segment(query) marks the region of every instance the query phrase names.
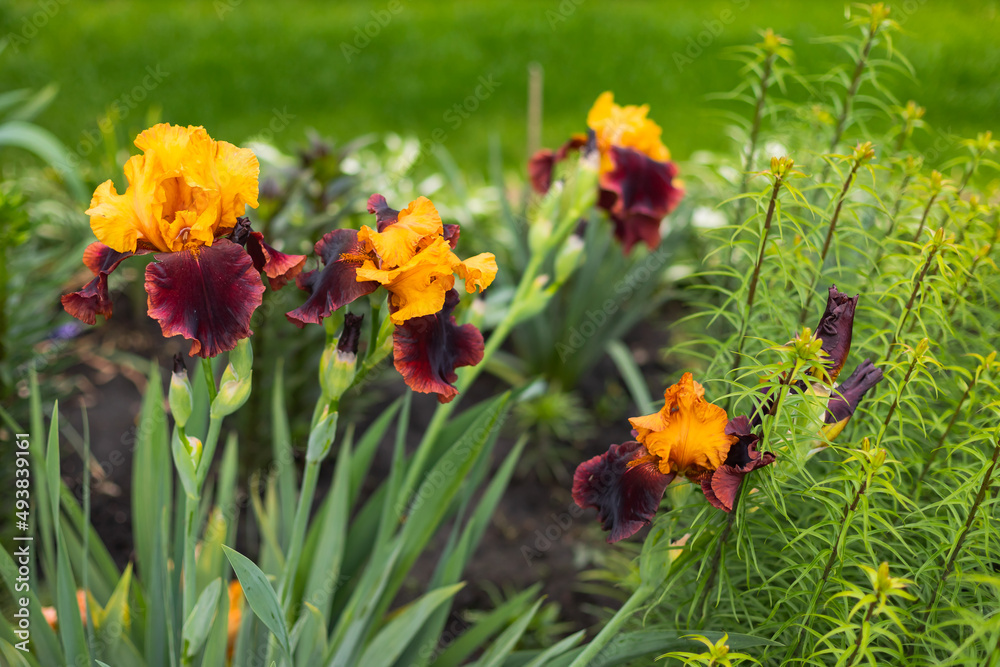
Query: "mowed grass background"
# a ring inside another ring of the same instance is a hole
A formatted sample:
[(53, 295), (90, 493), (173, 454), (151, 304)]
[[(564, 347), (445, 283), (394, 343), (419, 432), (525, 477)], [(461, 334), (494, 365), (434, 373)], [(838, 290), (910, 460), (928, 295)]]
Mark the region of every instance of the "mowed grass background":
[[(601, 90), (613, 90), (621, 103), (649, 103), (676, 158), (684, 159), (697, 149), (727, 149), (722, 102), (706, 101), (706, 95), (730, 90), (739, 83), (738, 64), (721, 57), (728, 47), (757, 42), (759, 29), (770, 27), (792, 40), (800, 70), (817, 75), (848, 59), (839, 48), (813, 40), (845, 32), (845, 3), (837, 1), (735, 0), (657, 2), (580, 0), (398, 1), (398, 13), (389, 12), (389, 2), (309, 2), (302, 0), (109, 1), (51, 0), (48, 13), (39, 2), (16, 0), (2, 4), (3, 35), (16, 37), (0, 59), (0, 91), (58, 83), (59, 97), (39, 120), (73, 149), (98, 132), (98, 121), (114, 107), (128, 111), (118, 122), (119, 141), (126, 145), (153, 118), (181, 124), (203, 124), (214, 137), (239, 143), (260, 134), (279, 116), (288, 121), (273, 140), (286, 149), (302, 143), (308, 127), (342, 142), (368, 132), (392, 131), (426, 140), (440, 127), (445, 145), (463, 168), (485, 172), (491, 135), (499, 135), (508, 167), (521, 164), (525, 156), (527, 67), (537, 61), (545, 70), (543, 144), (553, 146), (584, 127), (587, 110)], [(893, 74), (886, 82), (902, 102), (912, 98), (927, 108), (926, 120), (935, 128), (963, 136), (1000, 126), (1000, 10), (995, 0), (910, 0), (890, 4), (905, 30), (893, 43), (917, 71), (915, 79)], [(475, 93), (481, 78), (499, 83), (466, 119), (449, 111)], [(358, 29), (374, 26), (372, 12), (392, 18), (374, 37), (358, 39)], [(165, 76), (152, 90), (141, 89), (149, 67)], [(46, 14), (45, 25), (33, 32), (22, 19)], [(679, 65), (676, 53), (692, 59)], [(358, 49), (345, 56), (343, 44)]]

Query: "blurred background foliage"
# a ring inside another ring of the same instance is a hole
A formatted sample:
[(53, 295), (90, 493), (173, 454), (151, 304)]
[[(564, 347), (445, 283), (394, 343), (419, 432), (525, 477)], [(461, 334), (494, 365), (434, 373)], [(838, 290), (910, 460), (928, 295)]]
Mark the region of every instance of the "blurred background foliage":
[[(54, 10), (35, 36), (13, 46), (0, 68), (0, 90), (42, 87), (54, 81), (60, 88), (58, 100), (38, 120), (72, 148), (98, 129), (98, 121), (147, 77), (147, 66), (165, 76), (118, 124), (123, 144), (144, 128), (146, 108), (161, 107), (164, 121), (205, 126), (214, 135), (238, 142), (268, 130), (277, 110), (290, 117), (275, 141), (287, 145), (299, 139), (308, 127), (342, 141), (367, 133), (391, 131), (425, 140), (441, 127), (460, 167), (485, 172), (490, 134), (500, 135), (507, 165), (520, 167), (524, 160), (527, 64), (538, 61), (545, 69), (543, 144), (552, 145), (584, 127), (582, 111), (602, 90), (615, 90), (618, 100), (649, 104), (676, 159), (685, 159), (698, 149), (728, 149), (723, 104), (705, 104), (705, 95), (734, 88), (741, 78), (732, 62), (720, 57), (727, 47), (755, 42), (765, 26), (793, 41), (799, 71), (824, 72), (844, 57), (836, 45), (813, 43), (841, 23), (846, 2), (824, 0), (806, 3), (790, 0), (638, 1), (530, 0), (354, 2), (266, 2), (262, 0), (53, 2)], [(947, 3), (936, 0), (910, 0), (894, 4), (893, 18), (902, 25), (894, 46), (908, 57), (919, 76), (894, 82), (892, 90), (901, 100), (915, 99), (928, 110), (927, 123), (961, 137), (996, 126), (996, 101), (1000, 95), (1000, 44), (996, 39), (1000, 6), (995, 0)], [(9, 0), (0, 5), (2, 33), (19, 35), (44, 2)], [(481, 76), (500, 84), (468, 119), (447, 112), (474, 93)], [(791, 96), (804, 101), (804, 91), (792, 89)], [(929, 137), (916, 136), (918, 146)]]

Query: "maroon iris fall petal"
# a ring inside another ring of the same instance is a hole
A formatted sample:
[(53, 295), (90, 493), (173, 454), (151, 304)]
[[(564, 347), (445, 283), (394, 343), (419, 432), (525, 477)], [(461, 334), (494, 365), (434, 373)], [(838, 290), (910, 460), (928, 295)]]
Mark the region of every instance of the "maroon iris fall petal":
[(737, 436), (737, 441), (732, 445), (723, 465), (701, 479), (702, 488), (707, 500), (715, 507), (727, 512), (731, 512), (741, 483), (744, 477), (755, 469), (771, 464), (776, 460), (776, 455), (771, 452), (760, 453), (757, 449), (759, 437), (751, 432), (750, 420), (745, 416), (738, 416), (729, 421), (725, 430), (726, 435)]
[(658, 509), (665, 489), (675, 475), (664, 475), (659, 470), (655, 457), (650, 456), (646, 448), (638, 442), (632, 441), (617, 445), (611, 445), (608, 451), (580, 464), (575, 471), (572, 492), (575, 502), (582, 508), (592, 507), (596, 509), (604, 529), (610, 531), (607, 541), (613, 543), (631, 536), (650, 523)]
[(601, 176), (601, 196), (598, 204), (607, 210), (615, 223), (616, 233), (627, 253), (641, 239), (652, 249), (660, 242), (659, 227), (660, 221), (678, 205), (684, 192), (673, 184), (679, 170), (674, 163), (657, 161), (636, 150), (612, 146), (611, 151), (614, 169)]
[(836, 424), (847, 420), (853, 415), (865, 394), (882, 380), (883, 372), (881, 368), (877, 368), (870, 360), (864, 360), (842, 384), (838, 386), (828, 401), (824, 424)]
[(224, 351), (232, 350), (238, 341), (251, 335), (250, 318), (262, 301), (264, 286), (250, 256), (238, 245), (226, 239), (217, 239), (213, 245), (196, 249), (155, 255), (156, 261), (147, 265), (145, 281), (149, 315), (158, 321), (165, 337), (181, 335), (192, 341), (191, 356), (213, 357)]
[(315, 251), (322, 261), (323, 268), (299, 274), (296, 280), (297, 286), (311, 294), (302, 306), (285, 314), (288, 319), (301, 328), (307, 323), (317, 324), (336, 310), (363, 296), (375, 291), (380, 284), (373, 281), (358, 282), (356, 278), (357, 265), (340, 257), (346, 252), (354, 251), (358, 248), (357, 231), (348, 229), (337, 229), (328, 233), (315, 244)]
[(826, 307), (816, 331), (816, 336), (823, 340), (822, 349), (828, 356), (825, 363), (831, 382), (835, 379), (843, 367), (851, 347), (854, 316), (859, 296), (851, 297), (837, 290), (836, 286), (832, 285), (829, 289), (828, 301)]
[(423, 393), (436, 393), (440, 403), (450, 402), (458, 393), (452, 384), (457, 378), (455, 369), (462, 366), (474, 366), (482, 360), (484, 345), (481, 332), (472, 324), (458, 326), (452, 313), (460, 300), (458, 292), (452, 288), (446, 295), (444, 307), (437, 314), (411, 318), (396, 328), (393, 335), (394, 345), (394, 365), (412, 390)]
[(306, 260), (306, 255), (292, 255), (279, 252), (264, 242), (262, 233), (256, 232), (251, 232), (246, 244), (246, 250), (252, 259), (256, 269), (263, 272), (268, 277), (270, 286), (273, 290), (281, 289), (287, 282), (296, 278), (302, 270)]
[(529, 178), (534, 190), (540, 194), (547, 193), (551, 186), (553, 172), (556, 164), (566, 159), (570, 153), (584, 147), (588, 142), (588, 134), (576, 134), (555, 152), (550, 149), (540, 149), (529, 160), (528, 168)]
[(61, 303), (69, 314), (87, 324), (95, 325), (97, 313), (109, 319), (112, 314), (112, 304), (108, 289), (108, 275), (113, 272), (122, 261), (135, 253), (119, 253), (99, 241), (89, 245), (83, 254), (83, 262), (96, 277), (79, 291), (61, 296)]

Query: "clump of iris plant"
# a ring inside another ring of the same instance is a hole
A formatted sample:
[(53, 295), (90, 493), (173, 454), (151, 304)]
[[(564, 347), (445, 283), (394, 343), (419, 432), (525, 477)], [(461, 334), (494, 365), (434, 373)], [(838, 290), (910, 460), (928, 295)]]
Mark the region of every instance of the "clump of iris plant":
[(203, 128), (159, 124), (140, 133), (134, 142), (143, 154), (130, 157), (124, 169), (128, 184), (125, 193), (118, 194), (111, 179), (98, 186), (87, 212), (97, 241), (86, 249), (82, 260), (95, 276), (82, 290), (61, 297), (65, 310), (86, 324), (95, 324), (97, 315), (112, 316), (112, 304), (108, 289), (108, 277), (127, 257), (152, 253), (156, 261), (146, 266), (145, 277), (149, 315), (159, 322), (164, 336), (180, 335), (192, 341), (190, 354), (208, 358), (233, 349), (239, 340), (251, 336), (250, 318), (262, 301), (264, 287), (260, 273), (268, 276), (272, 289), (278, 289), (301, 271), (306, 256), (282, 254), (264, 242), (262, 235), (251, 230), (249, 221), (241, 216), (247, 206), (257, 207), (259, 164), (252, 151), (212, 139)]
[(461, 233), (458, 225), (444, 224), (432, 201), (421, 196), (400, 211), (390, 208), (382, 195), (373, 194), (368, 201), (368, 212), (376, 216), (376, 229), (364, 225), (361, 230), (339, 229), (327, 233), (314, 247), (323, 268), (299, 274), (297, 285), (309, 294), (303, 305), (287, 313), (288, 319), (300, 327), (308, 323), (319, 323), (326, 317), (360, 297), (375, 292), (381, 285), (388, 292), (389, 318), (394, 325), (393, 338), (394, 365), (410, 388), (417, 392), (437, 394), (440, 403), (450, 402), (457, 394), (455, 369), (462, 366), (475, 366), (482, 360), (484, 344), (481, 332), (472, 324), (458, 325), (453, 314), (460, 300), (458, 291), (454, 288), (456, 275), (464, 280), (467, 293), (482, 291), (492, 283), (497, 272), (495, 257), (490, 253), (483, 253), (463, 261), (453, 252)]
[[(594, 507), (611, 543), (630, 537), (652, 521), (667, 487), (679, 475), (699, 484), (710, 505), (731, 513), (745, 476), (778, 460), (776, 452), (760, 451), (762, 417), (772, 412), (776, 397), (765, 393), (752, 418), (742, 415), (730, 419), (724, 409), (706, 400), (704, 389), (688, 372), (678, 382), (665, 390), (663, 407), (656, 413), (629, 419), (634, 440), (611, 446), (608, 451), (580, 464), (575, 472), (572, 491), (574, 500), (581, 508)], [(836, 438), (853, 415), (864, 395), (882, 379), (884, 372), (865, 359), (841, 385), (834, 384), (850, 353), (854, 316), (859, 296), (851, 297), (831, 286), (825, 310), (815, 333), (821, 362), (809, 378), (810, 386), (803, 379), (793, 383), (800, 389), (828, 398), (820, 430), (827, 441)]]
[(649, 106), (617, 105), (611, 92), (603, 92), (586, 117), (589, 133), (575, 135), (557, 151), (542, 148), (529, 161), (529, 174), (534, 190), (544, 194), (551, 188), (554, 166), (573, 152), (591, 147), (600, 153), (598, 206), (607, 211), (614, 225), (616, 236), (622, 243), (627, 254), (638, 241), (644, 241), (651, 250), (659, 245), (661, 221), (678, 205), (684, 194), (677, 176), (678, 170), (661, 138), (662, 130), (656, 123), (648, 118)]

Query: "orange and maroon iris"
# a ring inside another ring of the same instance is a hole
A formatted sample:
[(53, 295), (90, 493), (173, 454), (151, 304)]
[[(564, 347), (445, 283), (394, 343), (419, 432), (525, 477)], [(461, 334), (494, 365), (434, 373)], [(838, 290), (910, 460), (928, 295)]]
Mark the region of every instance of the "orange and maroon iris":
[(211, 357), (234, 348), (238, 340), (251, 336), (250, 317), (261, 303), (264, 287), (260, 273), (267, 275), (274, 289), (299, 273), (306, 257), (282, 254), (264, 242), (261, 234), (251, 231), (248, 219), (240, 217), (247, 206), (257, 207), (259, 165), (252, 151), (212, 139), (202, 127), (187, 127), (159, 124), (139, 134), (134, 143), (143, 153), (130, 158), (124, 167), (129, 186), (119, 195), (110, 179), (96, 189), (88, 212), (97, 241), (87, 248), (82, 261), (95, 276), (82, 290), (62, 296), (61, 302), (68, 313), (88, 324), (95, 324), (97, 314), (108, 318), (113, 314), (107, 279), (123, 260), (133, 255), (153, 253), (155, 261), (147, 266), (145, 276), (149, 315), (158, 321), (165, 336), (181, 335), (192, 341), (190, 354)]
[(600, 187), (598, 205), (607, 211), (615, 227), (615, 233), (628, 253), (639, 240), (652, 249), (659, 245), (661, 221), (678, 205), (684, 194), (677, 177), (678, 171), (661, 139), (662, 129), (648, 117), (649, 106), (616, 105), (611, 91), (601, 94), (588, 114), (589, 135), (575, 135), (556, 152), (543, 148), (530, 159), (528, 169), (533, 188), (540, 193), (546, 193), (551, 185), (553, 170), (557, 163), (567, 158), (570, 153), (585, 147), (591, 141), (600, 155)]
[(700, 483), (711, 505), (731, 512), (741, 480), (753, 470), (774, 462), (775, 454), (757, 452), (758, 437), (750, 433), (748, 419), (742, 416), (729, 420), (724, 409), (705, 400), (703, 387), (687, 372), (679, 382), (665, 390), (663, 408), (654, 414), (630, 419), (636, 441), (611, 446), (607, 452), (579, 465), (574, 475), (573, 496), (578, 506), (595, 508), (611, 543), (627, 538), (649, 523), (657, 510), (666, 487), (678, 474)]
[(459, 225), (444, 225), (433, 203), (421, 196), (400, 211), (390, 208), (383, 196), (374, 193), (368, 201), (368, 212), (376, 216), (376, 228), (363, 226), (360, 231), (340, 229), (329, 232), (316, 245), (315, 249), (323, 268), (301, 274), (296, 284), (310, 294), (303, 305), (286, 314), (290, 321), (301, 327), (308, 323), (319, 323), (338, 309), (382, 286), (388, 291), (389, 318), (396, 327), (393, 335), (395, 367), (414, 391), (437, 394), (439, 401), (448, 403), (458, 394), (452, 383), (457, 379), (455, 368), (479, 364), (483, 355), (483, 337), (473, 324), (458, 325), (453, 313), (461, 298), (454, 288), (456, 275), (464, 280), (466, 292), (482, 291), (492, 283), (498, 269), (492, 253), (483, 253), (463, 261), (453, 252), (460, 235)]

